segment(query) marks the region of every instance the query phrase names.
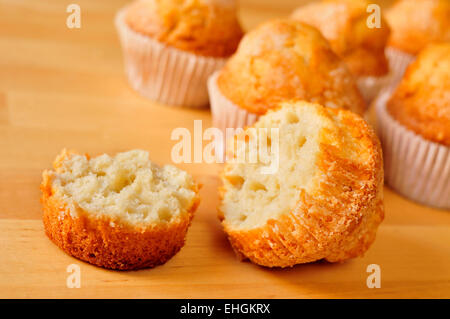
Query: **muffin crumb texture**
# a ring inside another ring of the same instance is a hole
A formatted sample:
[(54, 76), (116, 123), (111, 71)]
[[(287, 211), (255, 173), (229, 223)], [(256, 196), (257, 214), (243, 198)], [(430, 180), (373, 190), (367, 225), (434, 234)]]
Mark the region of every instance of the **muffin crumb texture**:
[(47, 235), (61, 248), (75, 257), (103, 267), (117, 269), (133, 269), (151, 267), (165, 262), (183, 246), (185, 235), (199, 201), (197, 183), (185, 172), (169, 165), (160, 168), (149, 160), (148, 152), (139, 150), (120, 153), (113, 157), (105, 154), (91, 159), (85, 155), (80, 155), (64, 150), (55, 160), (53, 170), (44, 171), (41, 189), (43, 194), (41, 199), (44, 209), (44, 224)]
[[(381, 150), (378, 139), (363, 119), (349, 111), (332, 109), (304, 102), (288, 102), (276, 111), (270, 111), (256, 122), (252, 128), (279, 128), (279, 168), (275, 174), (262, 174), (261, 169), (265, 162), (249, 163), (227, 162), (222, 175), (221, 202), (219, 216), (231, 243), (238, 255), (260, 265), (271, 267), (286, 267), (322, 259), (335, 262), (362, 255), (374, 241), (377, 228), (383, 219), (383, 174)], [(246, 142), (247, 153), (258, 152), (254, 148), (257, 143)], [(249, 129), (235, 138), (248, 141)], [(275, 143), (269, 135), (267, 145), (273, 147)]]

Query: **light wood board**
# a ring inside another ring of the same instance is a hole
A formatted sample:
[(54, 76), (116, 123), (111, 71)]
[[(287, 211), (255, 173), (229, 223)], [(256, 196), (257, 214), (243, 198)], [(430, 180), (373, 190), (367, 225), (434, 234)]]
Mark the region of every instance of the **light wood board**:
[[(450, 297), (450, 212), (424, 207), (403, 198), (385, 188), (386, 218), (379, 230), (376, 241), (364, 258), (358, 258), (342, 264), (314, 263), (283, 270), (271, 270), (236, 260), (216, 217), (219, 164), (179, 164), (204, 185), (201, 191), (202, 202), (188, 234), (185, 247), (167, 264), (153, 269), (130, 272), (109, 271), (86, 264), (65, 254), (45, 237), (42, 226), (39, 187), (42, 169), (49, 168), (56, 154), (64, 147), (92, 154), (111, 153), (136, 148), (149, 150), (153, 161), (169, 164), (171, 147), (176, 143), (170, 140), (170, 133), (176, 126), (192, 129), (194, 119), (203, 120), (204, 129), (211, 125), (209, 110), (195, 111), (164, 106), (144, 99), (128, 87), (123, 70), (122, 56), (113, 22), (114, 13), (127, 2), (114, 0), (76, 1), (82, 8), (82, 29), (72, 30), (65, 27), (67, 1), (0, 0), (0, 298), (62, 298), (67, 297), (110, 298), (313, 298)], [(246, 30), (269, 18), (285, 16), (302, 0), (241, 0), (241, 17)], [(369, 289), (366, 284), (368, 265), (373, 263), (381, 266), (381, 289)], [(66, 288), (67, 266), (74, 263), (81, 267), (81, 288)]]

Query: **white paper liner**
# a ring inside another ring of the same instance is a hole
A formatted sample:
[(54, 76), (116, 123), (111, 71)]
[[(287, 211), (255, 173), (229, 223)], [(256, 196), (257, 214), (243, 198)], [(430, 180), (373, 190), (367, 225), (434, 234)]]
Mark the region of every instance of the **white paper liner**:
[(383, 148), (385, 172), (385, 179), (388, 185), (404, 196), (423, 204), (439, 208), (450, 209), (450, 147), (429, 141), (405, 127), (391, 117), (386, 108), (386, 104), (393, 91), (392, 87), (383, 90), (374, 102), (377, 116), (377, 129)]
[(222, 131), (224, 139), (220, 145), (221, 154), (224, 154), (225, 150), (224, 146), (226, 145), (226, 128), (244, 128), (251, 125), (256, 122), (259, 117), (257, 114), (251, 113), (244, 109), (237, 106), (223, 95), (217, 85), (217, 79), (220, 72), (217, 71), (211, 75), (208, 81), (208, 90), (210, 99), (210, 103), (212, 115), (212, 120), (213, 126), (218, 128)]
[(132, 87), (144, 96), (152, 100), (171, 105), (199, 108), (208, 106), (207, 80), (212, 73), (222, 68), (226, 61), (225, 58), (204, 57), (167, 46), (147, 36), (138, 33), (129, 28), (125, 21), (126, 6), (118, 12), (115, 19), (115, 23), (123, 50), (126, 74)]
[(363, 97), (367, 103), (371, 103), (376, 97), (381, 90), (385, 87), (396, 85), (402, 78), (407, 67), (415, 58), (414, 56), (406, 53), (394, 48), (388, 47), (385, 52), (389, 65), (389, 72), (387, 75), (379, 77), (372, 76), (364, 77), (357, 77), (357, 85)]
[(390, 74), (390, 78), (386, 86), (396, 86), (401, 80), (409, 64), (415, 60), (415, 56), (412, 55), (391, 47), (385, 49), (385, 53), (389, 63)]
[(373, 101), (373, 100), (378, 94), (384, 86), (385, 87), (389, 82), (391, 77), (390, 78), (390, 72), (388, 75), (379, 77), (372, 76), (362, 77), (357, 77), (356, 81), (358, 88), (367, 104)]

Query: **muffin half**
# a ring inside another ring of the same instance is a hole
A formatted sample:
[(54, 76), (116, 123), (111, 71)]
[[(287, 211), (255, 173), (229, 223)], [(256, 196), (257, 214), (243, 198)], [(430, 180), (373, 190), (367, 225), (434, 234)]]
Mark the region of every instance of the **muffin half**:
[(43, 219), (46, 234), (54, 243), (70, 255), (95, 265), (112, 269), (128, 270), (151, 267), (164, 263), (179, 251), (184, 244), (185, 236), (199, 201), (198, 186), (187, 173), (173, 166), (168, 165), (160, 167), (150, 161), (146, 151), (136, 150), (120, 153), (113, 157), (105, 154), (91, 159), (86, 155), (80, 155), (63, 150), (57, 157), (53, 164), (53, 170), (43, 171), (42, 191)]
[(260, 169), (267, 164), (267, 159), (260, 159), (255, 162), (235, 160), (237, 154), (242, 151), (242, 147), (232, 151), (222, 175), (221, 201), (219, 217), (234, 249), (241, 258), (247, 258), (259, 265), (270, 267), (286, 267), (322, 259), (335, 262), (362, 255), (374, 241), (377, 229), (383, 218), (383, 178), (382, 155), (379, 141), (373, 131), (361, 117), (347, 110), (326, 108), (319, 105), (305, 102), (287, 102), (277, 110), (269, 112), (241, 134), (236, 136), (236, 141), (244, 141), (245, 151), (249, 154), (258, 154), (257, 145), (247, 137), (250, 129), (278, 129), (278, 140), (271, 134), (266, 141), (257, 141), (278, 149), (279, 168), (274, 174), (266, 174)]

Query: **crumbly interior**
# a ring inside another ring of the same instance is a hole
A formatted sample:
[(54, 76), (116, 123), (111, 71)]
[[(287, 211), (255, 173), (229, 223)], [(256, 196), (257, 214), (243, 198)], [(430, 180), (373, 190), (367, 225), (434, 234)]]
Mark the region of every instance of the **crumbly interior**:
[[(312, 192), (317, 182), (315, 165), (319, 149), (319, 140), (324, 129), (332, 125), (331, 120), (318, 115), (316, 107), (283, 107), (282, 109), (262, 117), (253, 127), (258, 128), (279, 128), (279, 168), (274, 174), (262, 174), (261, 167), (267, 165), (267, 161), (259, 161), (255, 163), (239, 163), (227, 164), (223, 175), (224, 192), (221, 210), (228, 225), (236, 229), (250, 229), (262, 226), (270, 219), (275, 219), (279, 216), (291, 211), (299, 198), (300, 189), (304, 189), (308, 193)], [(257, 152), (256, 143), (247, 143), (248, 152)], [(270, 140), (266, 143), (274, 147), (275, 140)]]
[(175, 217), (186, 214), (196, 195), (196, 185), (191, 176), (185, 172), (171, 165), (160, 167), (150, 161), (148, 152), (140, 150), (127, 151), (112, 157), (105, 154), (91, 159), (83, 155), (77, 155), (73, 154), (64, 160), (54, 173), (52, 188), (54, 193), (70, 203), (74, 203), (87, 212), (99, 216), (110, 216), (132, 224), (160, 222), (169, 222)]

